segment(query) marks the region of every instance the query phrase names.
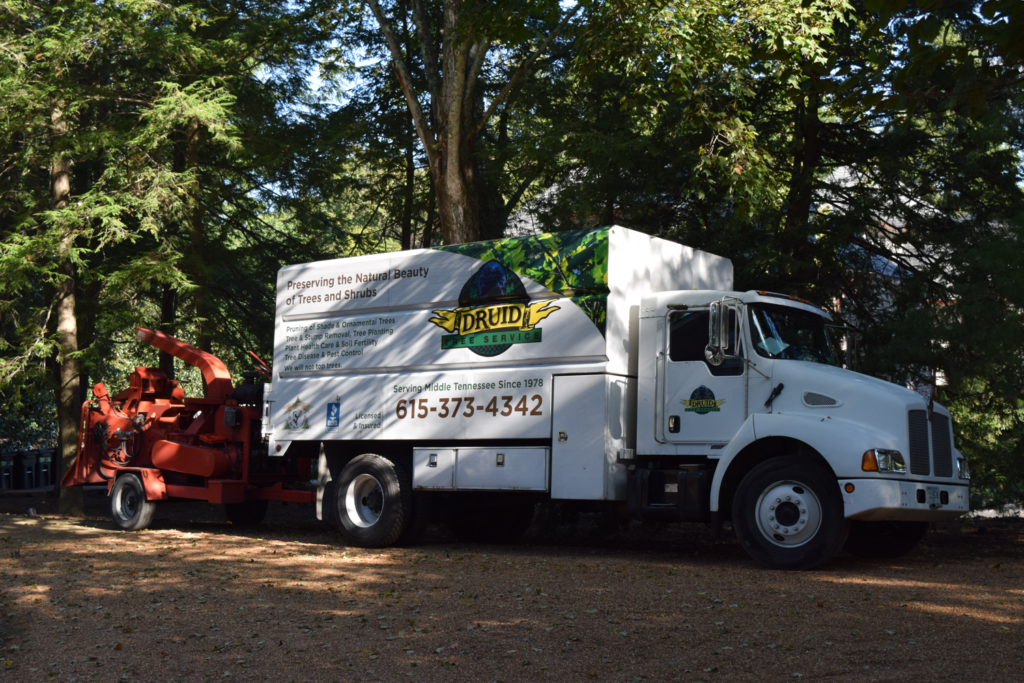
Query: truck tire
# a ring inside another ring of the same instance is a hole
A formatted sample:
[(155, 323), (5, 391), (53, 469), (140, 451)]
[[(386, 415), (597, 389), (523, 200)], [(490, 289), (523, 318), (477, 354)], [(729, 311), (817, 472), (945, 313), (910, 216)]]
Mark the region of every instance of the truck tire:
[(265, 500), (249, 500), (239, 503), (224, 504), (224, 509), (227, 517), (233, 525), (241, 527), (249, 527), (261, 524), (265, 518), (268, 510), (269, 501)]
[(144, 487), (139, 476), (133, 473), (122, 474), (115, 482), (110, 492), (110, 504), (111, 516), (115, 524), (119, 529), (129, 531), (145, 529), (152, 521), (156, 506), (154, 502), (147, 500)]
[(771, 569), (794, 570), (810, 569), (833, 557), (845, 542), (849, 525), (844, 516), (843, 502), (838, 484), (830, 472), (806, 458), (791, 456), (774, 457), (754, 467), (742, 480), (736, 491), (733, 504), (733, 527), (742, 546), (758, 562)]
[(517, 542), (525, 533), (533, 521), (535, 506), (533, 502), (496, 507), (472, 507), (452, 515), (449, 525), (454, 535), (462, 542), (475, 543), (509, 544)]
[(352, 459), (344, 468), (335, 486), (335, 498), (336, 512), (340, 530), (349, 544), (365, 548), (381, 548), (395, 545), (409, 526), (413, 511), (413, 496), (411, 476), (407, 470), (397, 463), (376, 454), (365, 454)]
[(869, 522), (856, 520), (851, 522), (849, 534), (843, 548), (849, 553), (857, 557), (872, 559), (892, 559), (902, 557), (911, 551), (921, 541), (928, 529), (928, 522), (920, 521), (887, 521)]

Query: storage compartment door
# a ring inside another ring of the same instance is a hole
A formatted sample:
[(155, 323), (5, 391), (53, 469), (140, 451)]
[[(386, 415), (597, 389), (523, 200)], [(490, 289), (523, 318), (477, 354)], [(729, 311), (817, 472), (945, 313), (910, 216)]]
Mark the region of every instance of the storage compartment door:
[(606, 374), (559, 376), (554, 378), (553, 396), (552, 498), (561, 499), (605, 500), (606, 432)]
[(547, 467), (548, 453), (547, 448), (517, 448), (460, 448), (457, 452), (455, 474), (455, 487), (459, 490), (513, 490), (546, 491), (548, 479)]
[(413, 489), (430, 490), (452, 490), (454, 482), (455, 449), (417, 448), (413, 451)]

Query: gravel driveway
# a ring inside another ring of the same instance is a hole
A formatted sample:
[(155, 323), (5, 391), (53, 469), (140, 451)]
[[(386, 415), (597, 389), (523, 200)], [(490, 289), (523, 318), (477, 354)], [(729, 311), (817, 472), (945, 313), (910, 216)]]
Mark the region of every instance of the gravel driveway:
[[(235, 530), (211, 506), (184, 504), (159, 508), (153, 530), (118, 533), (104, 516), (104, 497), (90, 495), (86, 520), (64, 520), (48, 513), (54, 500), (6, 493), (0, 500), (0, 592), (3, 598), (1, 679), (13, 681), (426, 681), (776, 681), (791, 680), (906, 681), (1021, 680), (1024, 652), (1024, 520), (982, 520), (941, 524), (912, 555), (898, 561), (865, 561), (842, 555), (812, 572), (775, 572), (756, 567), (730, 535), (714, 543), (702, 526), (604, 528), (587, 515), (574, 524), (535, 524), (523, 545), (467, 546), (434, 529), (415, 547), (372, 551), (342, 547), (336, 533), (314, 521), (310, 507), (274, 505), (266, 523), (254, 530)], [(25, 516), (30, 505), (42, 516)]]

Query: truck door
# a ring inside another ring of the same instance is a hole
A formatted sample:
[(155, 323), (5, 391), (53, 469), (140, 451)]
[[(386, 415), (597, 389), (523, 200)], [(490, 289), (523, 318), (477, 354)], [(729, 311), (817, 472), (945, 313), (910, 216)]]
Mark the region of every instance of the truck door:
[[(708, 343), (709, 311), (673, 311), (669, 316), (668, 350), (665, 374), (664, 436), (668, 442), (715, 443), (727, 443), (741, 427), (746, 417), (745, 395), (746, 365), (738, 358), (728, 359), (718, 366), (711, 365), (705, 359), (704, 351)], [(735, 338), (735, 308), (730, 313), (730, 354), (735, 355), (739, 343), (739, 355), (743, 354), (742, 344)]]

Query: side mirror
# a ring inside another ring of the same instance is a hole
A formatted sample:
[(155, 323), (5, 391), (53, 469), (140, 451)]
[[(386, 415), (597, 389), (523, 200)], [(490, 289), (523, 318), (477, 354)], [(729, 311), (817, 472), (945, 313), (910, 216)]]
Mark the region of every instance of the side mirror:
[(709, 319), (709, 342), (705, 350), (705, 357), (708, 363), (715, 366), (721, 365), (725, 359), (725, 351), (729, 344), (728, 318), (728, 308), (720, 301), (711, 303)]

